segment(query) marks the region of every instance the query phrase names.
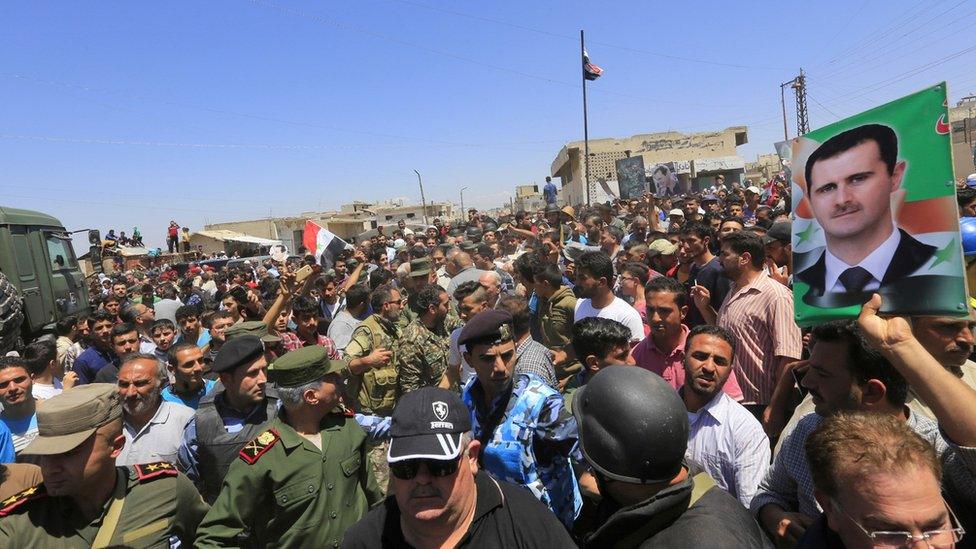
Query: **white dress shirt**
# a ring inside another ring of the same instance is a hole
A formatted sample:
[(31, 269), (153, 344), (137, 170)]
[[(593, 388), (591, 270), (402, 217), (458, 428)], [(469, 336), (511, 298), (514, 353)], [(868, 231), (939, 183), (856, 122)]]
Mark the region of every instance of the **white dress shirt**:
[[(864, 291), (870, 291), (877, 290), (900, 243), (901, 237), (899, 230), (895, 226), (891, 235), (877, 248), (857, 265), (865, 269), (872, 275), (873, 279), (865, 286)], [(826, 247), (825, 256), (825, 287), (830, 292), (845, 293), (847, 290), (839, 280), (842, 273), (855, 265), (849, 265), (835, 256)]]
[(195, 414), (194, 410), (184, 405), (162, 400), (153, 418), (138, 432), (124, 419), (123, 430), (125, 445), (116, 459), (116, 465), (132, 465), (164, 461), (175, 463), (186, 425)]
[(700, 465), (712, 477), (716, 484), (727, 491), (748, 508), (760, 482), (765, 474), (770, 462), (770, 448), (768, 439), (760, 424), (751, 413), (724, 392), (719, 392), (713, 399), (696, 413), (688, 412), (689, 426), (689, 439), (685, 457)]

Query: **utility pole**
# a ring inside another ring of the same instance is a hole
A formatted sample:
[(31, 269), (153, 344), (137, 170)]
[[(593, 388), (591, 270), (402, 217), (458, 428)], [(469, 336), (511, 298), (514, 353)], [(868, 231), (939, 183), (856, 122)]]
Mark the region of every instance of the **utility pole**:
[(460, 217), (462, 221), (465, 219), (465, 213), (464, 208), (463, 195), (464, 191), (469, 188), (466, 186), (461, 188), (460, 189)]
[[(587, 80), (585, 71), (581, 71), (582, 75), (582, 89), (584, 132), (584, 183), (586, 191), (586, 206), (590, 207), (590, 202), (589, 165), (588, 132), (587, 99), (586, 98), (586, 84)], [(584, 31), (580, 30), (581, 57), (585, 57), (584, 35)]]
[(788, 86), (794, 90), (795, 95), (797, 122), (797, 132), (798, 136), (810, 132), (806, 96), (805, 74), (804, 76), (802, 68), (799, 75), (793, 79), (781, 84), (781, 104), (783, 120), (784, 136), (784, 140), (789, 140), (785, 101), (785, 88)]
[(426, 201), (420, 173), (416, 170), (412, 170), (417, 174), (421, 194), (423, 211), (424, 225), (429, 226), (428, 221)]
[(806, 99), (806, 94), (805, 77), (801, 68), (799, 75), (792, 86), (795, 92), (796, 100), (797, 130), (799, 135), (804, 135), (810, 131)]

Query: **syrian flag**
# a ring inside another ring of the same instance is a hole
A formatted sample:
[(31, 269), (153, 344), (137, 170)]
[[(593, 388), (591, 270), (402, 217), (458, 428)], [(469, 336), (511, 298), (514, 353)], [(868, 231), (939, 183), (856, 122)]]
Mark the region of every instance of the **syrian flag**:
[(587, 52), (584, 49), (582, 58), (583, 68), (583, 74), (585, 79), (591, 81), (595, 80), (603, 74), (603, 69), (592, 63), (589, 60)]
[(326, 258), (330, 265), (342, 250), (352, 247), (334, 234), (310, 220), (306, 220), (303, 237), (303, 245), (312, 253), (314, 253), (317, 263), (322, 264), (323, 254), (328, 254)]

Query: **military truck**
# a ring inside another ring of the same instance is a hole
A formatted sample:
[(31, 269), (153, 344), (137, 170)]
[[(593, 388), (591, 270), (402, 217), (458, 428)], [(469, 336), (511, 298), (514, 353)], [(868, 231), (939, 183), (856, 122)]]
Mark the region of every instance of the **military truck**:
[[(89, 303), (88, 288), (73, 249), (70, 234), (58, 219), (44, 213), (0, 206), (0, 355), (40, 335), (53, 332), (54, 324), (66, 315), (87, 310)], [(89, 230), (89, 241), (92, 245), (93, 255), (100, 252), (98, 231)], [(101, 260), (92, 261), (100, 266)]]

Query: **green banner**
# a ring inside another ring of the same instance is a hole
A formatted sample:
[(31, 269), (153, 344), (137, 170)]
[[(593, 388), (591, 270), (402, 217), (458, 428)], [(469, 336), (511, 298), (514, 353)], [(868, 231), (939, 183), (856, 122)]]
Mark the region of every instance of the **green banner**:
[(969, 314), (953, 176), (946, 85), (942, 83), (819, 129), (791, 141), (794, 216), (792, 237), (795, 317), (798, 325), (807, 326), (830, 320), (855, 317), (873, 293), (881, 294), (883, 301), (881, 312), (890, 314), (963, 316)]

